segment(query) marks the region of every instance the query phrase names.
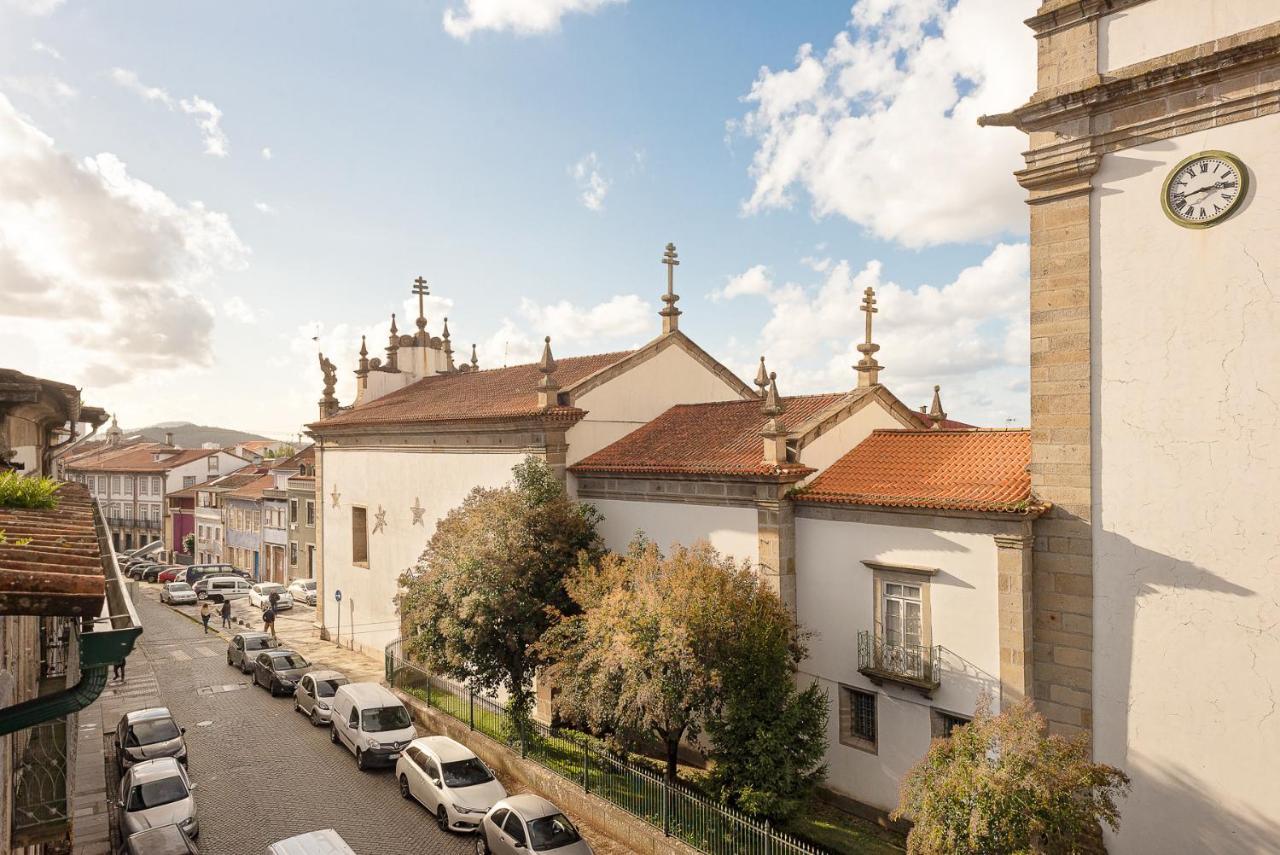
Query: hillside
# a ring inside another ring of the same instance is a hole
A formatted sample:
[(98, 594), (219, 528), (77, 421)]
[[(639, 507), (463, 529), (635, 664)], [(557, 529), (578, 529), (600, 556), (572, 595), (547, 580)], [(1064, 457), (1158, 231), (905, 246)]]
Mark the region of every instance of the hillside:
[(221, 447), (228, 447), (244, 441), (270, 439), (259, 435), (242, 431), (211, 426), (196, 425), (188, 422), (164, 422), (153, 425), (125, 431), (125, 435), (140, 435), (149, 441), (164, 442), (166, 432), (172, 432), (175, 446), (186, 448), (199, 448), (205, 443), (216, 443)]

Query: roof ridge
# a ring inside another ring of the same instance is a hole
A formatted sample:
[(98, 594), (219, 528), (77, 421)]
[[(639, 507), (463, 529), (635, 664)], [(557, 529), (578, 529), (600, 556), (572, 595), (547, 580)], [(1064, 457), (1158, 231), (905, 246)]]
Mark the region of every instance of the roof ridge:
[[(753, 405), (757, 407), (761, 406), (761, 398), (735, 399), (720, 401), (681, 403), (672, 405), (669, 409), (692, 408), (733, 405)], [(812, 400), (820, 398), (841, 398), (847, 396), (851, 392), (831, 392), (827, 393), (814, 393), (802, 395), (779, 395), (780, 400), (784, 402), (791, 401)]]
[(946, 435), (966, 435), (982, 433), (1029, 433), (1031, 428), (1025, 427), (1008, 428), (992, 427), (982, 427), (977, 426), (965, 428), (942, 428), (938, 429), (924, 428), (874, 428), (872, 433), (885, 434), (904, 434), (909, 435), (916, 434), (933, 436)]

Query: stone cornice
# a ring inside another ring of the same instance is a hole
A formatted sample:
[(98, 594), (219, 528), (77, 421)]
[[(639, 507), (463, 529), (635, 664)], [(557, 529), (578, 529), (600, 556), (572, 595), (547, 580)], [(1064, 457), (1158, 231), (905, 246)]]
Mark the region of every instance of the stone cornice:
[(804, 519), (933, 529), (1000, 535), (1031, 534), (1034, 516), (991, 513), (900, 508), (795, 502), (794, 511), (796, 519)]
[(1027, 26), (1034, 30), (1037, 38), (1048, 36), (1066, 28), (1099, 18), (1117, 11), (1143, 3), (1149, 0), (1045, 0), (1037, 14), (1023, 21)]
[(564, 431), (585, 417), (586, 411), (575, 408), (558, 407), (543, 413), (536, 412), (521, 416), (499, 416), (490, 418), (429, 421), (421, 420), (367, 424), (329, 425), (319, 422), (307, 425), (307, 435), (317, 440), (328, 439), (354, 439), (382, 437), (399, 437), (419, 435), (495, 434), (528, 431)]

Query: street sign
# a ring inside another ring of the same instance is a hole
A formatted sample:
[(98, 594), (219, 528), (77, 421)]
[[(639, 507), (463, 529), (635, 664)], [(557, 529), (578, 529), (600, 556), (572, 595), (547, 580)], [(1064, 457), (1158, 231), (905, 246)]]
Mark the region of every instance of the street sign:
[(334, 598), (336, 602), (341, 602), (342, 598), (342, 593), (340, 589), (335, 589), (334, 594)]

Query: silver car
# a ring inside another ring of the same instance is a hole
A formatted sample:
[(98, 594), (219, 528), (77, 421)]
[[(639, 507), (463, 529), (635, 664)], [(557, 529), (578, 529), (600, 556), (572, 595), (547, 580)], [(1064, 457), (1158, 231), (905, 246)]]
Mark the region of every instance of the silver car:
[(186, 582), (170, 582), (165, 585), (161, 592), (160, 597), (160, 602), (175, 605), (194, 604), (198, 601), (195, 591)]
[(295, 702), (295, 710), (309, 716), (313, 725), (319, 726), (329, 723), (332, 712), (332, 700), (338, 688), (350, 682), (346, 676), (335, 670), (317, 670), (304, 675), (294, 692)]
[(477, 855), (525, 855), (529, 852), (552, 852), (558, 855), (594, 855), (593, 850), (566, 816), (550, 802), (538, 796), (526, 793), (508, 797), (497, 802), (481, 820), (476, 842)]
[(166, 825), (175, 824), (194, 839), (199, 833), (195, 800), (191, 793), (192, 787), (185, 770), (174, 758), (168, 757), (141, 762), (131, 767), (121, 780), (118, 803), (123, 835), (127, 837), (145, 829)]
[(249, 674), (253, 669), (253, 663), (258, 653), (264, 650), (276, 648), (280, 646), (278, 641), (265, 632), (243, 632), (234, 636), (228, 644), (227, 653), (227, 664), (240, 669), (243, 674)]
[(313, 606), (317, 604), (317, 584), (315, 579), (296, 579), (290, 583), (287, 590), (295, 602), (301, 602)]
[(187, 759), (187, 749), (184, 738), (185, 729), (178, 726), (167, 708), (155, 707), (126, 713), (118, 722), (115, 738), (118, 765), (122, 772), (138, 762), (165, 757), (171, 757), (185, 763)]

